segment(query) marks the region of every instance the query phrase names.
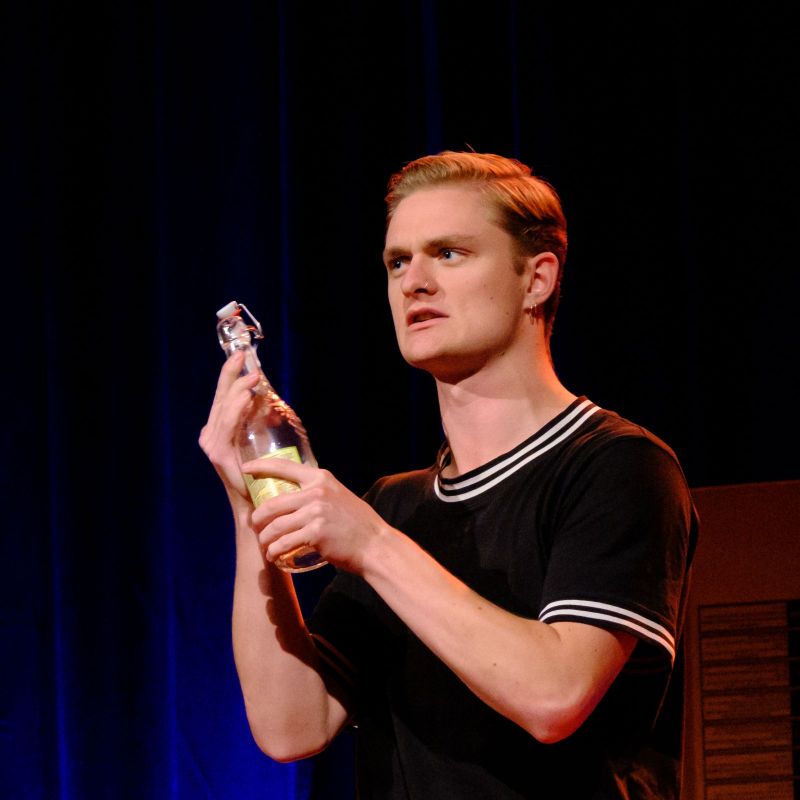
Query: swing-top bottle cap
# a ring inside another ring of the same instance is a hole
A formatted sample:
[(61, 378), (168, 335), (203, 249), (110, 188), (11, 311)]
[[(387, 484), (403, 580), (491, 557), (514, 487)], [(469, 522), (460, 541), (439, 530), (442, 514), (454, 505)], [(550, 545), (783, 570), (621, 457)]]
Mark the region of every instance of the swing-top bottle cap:
[(232, 316), (238, 312), (239, 308), (239, 304), (235, 301), (232, 301), (226, 305), (216, 312), (218, 319), (224, 319), (228, 317)]

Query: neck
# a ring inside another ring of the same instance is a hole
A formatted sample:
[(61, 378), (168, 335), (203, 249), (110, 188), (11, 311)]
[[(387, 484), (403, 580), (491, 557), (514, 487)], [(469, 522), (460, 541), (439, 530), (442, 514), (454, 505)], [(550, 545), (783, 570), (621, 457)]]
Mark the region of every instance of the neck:
[(451, 477), (470, 471), (506, 452), (530, 436), (565, 409), (576, 397), (561, 384), (554, 371), (546, 346), (543, 346), (523, 368), (513, 362), (501, 361), (455, 382), (449, 382), (437, 379), (436, 383), (442, 420), (452, 455), (452, 460), (445, 473)]

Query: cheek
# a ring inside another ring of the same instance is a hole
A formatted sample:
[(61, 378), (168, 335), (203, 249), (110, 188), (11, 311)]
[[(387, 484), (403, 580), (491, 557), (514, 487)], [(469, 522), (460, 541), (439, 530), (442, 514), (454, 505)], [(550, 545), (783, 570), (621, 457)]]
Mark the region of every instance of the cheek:
[(387, 298), (393, 318), (397, 316), (402, 304), (402, 298), (398, 297), (398, 293), (390, 283), (387, 293)]
[(484, 309), (492, 311), (496, 318), (509, 319), (516, 319), (524, 305), (522, 292), (514, 285), (503, 284), (499, 285), (490, 282), (483, 285), (477, 290), (484, 301)]
[(395, 334), (399, 337), (402, 333), (405, 326), (405, 313), (401, 297), (400, 300), (391, 293), (389, 294), (389, 304), (392, 320), (395, 330)]

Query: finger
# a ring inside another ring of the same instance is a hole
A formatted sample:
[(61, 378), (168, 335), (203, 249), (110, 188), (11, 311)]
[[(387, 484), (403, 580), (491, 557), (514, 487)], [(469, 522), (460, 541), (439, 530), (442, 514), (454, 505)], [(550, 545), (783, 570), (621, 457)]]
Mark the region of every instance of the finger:
[(307, 523), (307, 516), (302, 509), (298, 509), (293, 512), (278, 516), (257, 533), (257, 537), (262, 551), (266, 552), (271, 544), (286, 536), (299, 531), (302, 531)]
[(208, 425), (212, 426), (216, 424), (217, 418), (224, 403), (240, 373), (243, 361), (243, 356), (240, 351), (228, 358), (221, 368), (209, 414)]
[(254, 396), (251, 390), (259, 380), (259, 376), (254, 373), (236, 379), (230, 387), (227, 394), (217, 406), (212, 409), (210, 420), (211, 424), (216, 426), (223, 431), (226, 437), (239, 427), (245, 412), (252, 404)]
[(279, 517), (290, 515), (299, 510), (305, 504), (306, 499), (301, 491), (281, 493), (265, 500), (253, 511), (252, 518), (253, 527), (257, 530), (261, 530), (271, 524)]
[(280, 556), (290, 552), (302, 546), (306, 545), (318, 550), (318, 546), (311, 538), (308, 531), (305, 527), (301, 528), (286, 534), (267, 543), (261, 543), (262, 550), (267, 560), (274, 563)]
[(212, 409), (207, 423), (201, 437), (201, 444), (205, 441), (204, 449), (208, 452), (220, 447), (226, 449), (235, 443), (237, 433), (240, 428), (241, 421), (248, 412), (253, 400), (252, 394), (248, 391), (244, 391), (236, 393), (232, 391), (225, 403)]
[(243, 351), (237, 351), (224, 363), (220, 371), (214, 398), (212, 402), (212, 408), (220, 404), (222, 400), (228, 392), (231, 386), (240, 374), (244, 360), (244, 355)]
[(259, 541), (265, 546), (290, 533), (304, 529), (313, 521), (314, 515), (305, 507), (301, 507), (293, 511), (277, 516), (258, 533)]
[(302, 486), (307, 484), (320, 474), (320, 470), (308, 464), (301, 464), (289, 459), (276, 457), (252, 460), (242, 464), (242, 472), (257, 477), (272, 477), (292, 481)]
[[(248, 412), (254, 398), (251, 388), (258, 380), (258, 374), (253, 374), (236, 379), (230, 387), (226, 396), (211, 409), (208, 420), (201, 433), (200, 440), (201, 446), (210, 457), (212, 453), (217, 453), (217, 458), (235, 442), (242, 420)], [(239, 460), (237, 456), (237, 465)]]

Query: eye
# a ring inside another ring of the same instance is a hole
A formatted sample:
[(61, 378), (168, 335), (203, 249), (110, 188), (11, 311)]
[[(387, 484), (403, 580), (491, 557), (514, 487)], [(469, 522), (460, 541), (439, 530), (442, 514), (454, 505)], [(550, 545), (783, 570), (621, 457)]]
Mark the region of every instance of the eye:
[(407, 258), (403, 256), (399, 256), (393, 258), (387, 259), (385, 263), (386, 268), (389, 273), (393, 273), (398, 271), (404, 267), (406, 263)]
[(455, 253), (452, 249), (448, 248), (443, 248), (440, 252), (440, 257), (444, 260), (451, 260), (455, 257)]

